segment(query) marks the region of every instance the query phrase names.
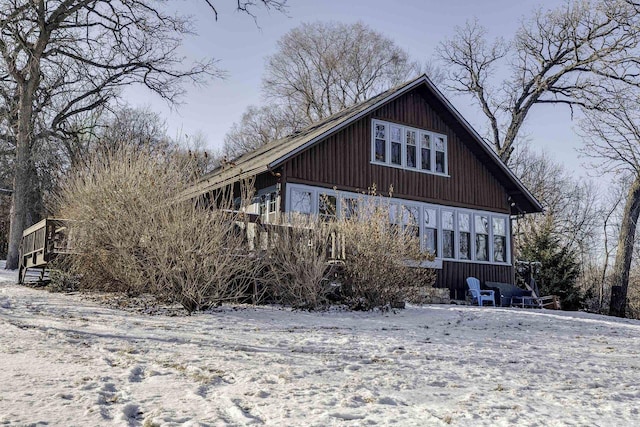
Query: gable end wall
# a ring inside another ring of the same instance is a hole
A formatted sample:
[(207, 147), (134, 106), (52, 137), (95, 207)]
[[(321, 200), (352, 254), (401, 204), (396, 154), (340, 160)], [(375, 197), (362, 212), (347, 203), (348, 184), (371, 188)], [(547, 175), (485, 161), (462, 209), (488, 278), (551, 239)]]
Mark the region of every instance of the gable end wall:
[[(415, 90), (387, 104), (289, 160), (283, 166), (283, 176), (287, 182), (295, 182), (353, 191), (365, 191), (375, 183), (379, 192), (385, 192), (393, 185), (394, 197), (497, 212), (510, 213), (506, 191), (491, 173), (466, 146), (450, 124), (444, 121), (436, 110), (429, 105), (421, 91)], [(434, 175), (371, 164), (371, 119), (379, 119), (446, 134), (448, 139), (448, 155), (449, 177)]]

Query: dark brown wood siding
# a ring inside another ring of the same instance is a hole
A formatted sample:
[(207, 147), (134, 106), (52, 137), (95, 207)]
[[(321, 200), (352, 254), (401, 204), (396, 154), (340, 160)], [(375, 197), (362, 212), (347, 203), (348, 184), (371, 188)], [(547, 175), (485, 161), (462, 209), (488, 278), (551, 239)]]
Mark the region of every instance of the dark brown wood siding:
[(467, 277), (475, 277), (481, 280), (483, 286), (486, 281), (499, 282), (514, 283), (515, 279), (515, 271), (513, 267), (508, 265), (497, 265), (460, 262), (444, 261), (442, 269), (437, 271), (437, 278), (435, 286), (441, 288), (450, 288), (450, 297), (454, 299), (464, 300), (467, 291), (466, 280)]
[[(393, 185), (394, 197), (507, 213), (509, 208), (505, 189), (464, 143), (453, 130), (455, 124), (446, 122), (428, 102), (420, 91), (413, 91), (383, 106), (286, 162), (283, 166), (286, 182), (295, 182), (353, 191), (365, 191), (375, 183), (380, 192), (385, 192)], [(371, 164), (371, 122), (373, 118), (407, 125), (446, 134), (448, 139), (448, 157), (449, 177), (434, 175)]]
[[(287, 161), (282, 168), (282, 183), (300, 183), (348, 191), (365, 191), (375, 183), (379, 192), (385, 193), (393, 185), (394, 197), (453, 206), (504, 213), (510, 213), (506, 190), (489, 170), (467, 146), (476, 142), (464, 139), (464, 133), (454, 131), (461, 128), (451, 115), (439, 110), (436, 103), (430, 101), (424, 91), (414, 90), (388, 103), (317, 144)], [(428, 174), (371, 164), (371, 119), (378, 119), (433, 131), (447, 135), (449, 177)], [(444, 262), (443, 269), (438, 272), (437, 286), (450, 288), (452, 298), (464, 299), (466, 288), (465, 279), (470, 276), (476, 277), (483, 281), (514, 282), (514, 270), (513, 266), (505, 266), (456, 262)]]

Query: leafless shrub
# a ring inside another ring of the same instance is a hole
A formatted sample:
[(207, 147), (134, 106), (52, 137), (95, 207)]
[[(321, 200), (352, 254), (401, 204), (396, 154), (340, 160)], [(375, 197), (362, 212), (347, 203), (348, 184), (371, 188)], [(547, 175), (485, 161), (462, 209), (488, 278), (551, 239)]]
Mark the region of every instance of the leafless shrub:
[(266, 288), (268, 297), (276, 302), (297, 308), (314, 309), (321, 308), (329, 303), (328, 297), (332, 290), (328, 280), (331, 273), (331, 269), (329, 263), (328, 250), (330, 239), (336, 228), (334, 223), (324, 223), (313, 217), (294, 217), (287, 225), (274, 227), (270, 230), (270, 237), (265, 254), (265, 261), (268, 266), (265, 275), (262, 280)]
[(124, 149), (93, 158), (86, 167), (79, 170), (65, 183), (59, 198), (58, 217), (73, 219), (75, 256), (70, 257), (70, 271), (80, 276), (82, 289), (118, 292), (134, 295), (149, 292), (167, 301), (179, 302), (189, 311), (205, 308), (224, 301), (237, 300), (243, 296), (252, 281), (253, 265), (246, 252), (242, 234), (236, 230), (237, 215), (223, 210), (212, 211), (201, 208), (190, 202), (178, 202), (172, 198), (184, 188), (191, 174), (185, 162), (177, 162), (145, 152)]
[(350, 308), (366, 310), (377, 307), (384, 307), (400, 301), (420, 302), (425, 292), (435, 282), (435, 273), (432, 269), (420, 267), (422, 262), (433, 260), (433, 255), (421, 251), (417, 233), (417, 223), (412, 221), (402, 222), (403, 211), (399, 211), (396, 224), (390, 216), (390, 209), (405, 209), (401, 207), (395, 207), (385, 198), (377, 195), (374, 187), (369, 197), (358, 200), (362, 207), (338, 223), (340, 233), (344, 236), (345, 248), (344, 274), (345, 280), (344, 293)]

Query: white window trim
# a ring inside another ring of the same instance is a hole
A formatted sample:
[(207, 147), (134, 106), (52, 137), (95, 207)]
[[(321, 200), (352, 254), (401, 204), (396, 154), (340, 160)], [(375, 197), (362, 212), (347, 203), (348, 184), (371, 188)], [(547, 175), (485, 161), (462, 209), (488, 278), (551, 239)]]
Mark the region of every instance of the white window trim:
[[(373, 119), (371, 123), (371, 163), (374, 164), (411, 171), (441, 176), (446, 177), (450, 177), (448, 165), (449, 161), (448, 150), (448, 140), (447, 135), (413, 127), (376, 119)], [(395, 164), (391, 162), (391, 128), (392, 126), (401, 128), (401, 164)], [(413, 131), (416, 135), (416, 167), (408, 167), (406, 160), (407, 147), (406, 140), (406, 131)], [(376, 140), (375, 129), (376, 125), (385, 125), (385, 163), (376, 159)], [(425, 170), (421, 168), (422, 160), (422, 147), (421, 134), (430, 134), (430, 170)], [(435, 146), (437, 137), (442, 137), (444, 140), (444, 172), (435, 172), (436, 162), (436, 150)]]
[[(425, 203), (396, 198), (383, 198), (390, 204), (394, 204), (398, 206), (417, 207), (419, 216), (418, 221), (421, 246), (424, 250), (424, 208), (436, 209), (438, 252), (436, 256), (436, 260), (455, 262), (494, 265), (511, 265), (511, 223), (509, 214), (498, 213), (489, 211), (455, 207), (430, 203)], [(318, 201), (321, 194), (336, 195), (336, 207), (338, 218), (342, 215), (344, 208), (343, 199), (358, 199), (364, 201), (371, 197), (363, 194), (336, 190), (302, 184), (286, 184), (286, 195), (285, 212), (291, 212), (291, 194), (293, 190), (311, 192), (311, 210), (313, 215), (319, 215)], [(475, 242), (475, 215), (487, 215), (489, 223), (489, 261), (476, 261)], [(443, 242), (442, 210), (453, 211), (454, 233), (454, 258), (442, 258)], [(458, 213), (465, 213), (470, 215), (470, 260), (459, 259), (460, 235), (458, 220)], [(505, 222), (505, 262), (494, 261), (493, 218), (502, 218)], [(402, 223), (402, 217), (398, 216), (398, 222)], [(358, 209), (363, 208), (360, 203)]]

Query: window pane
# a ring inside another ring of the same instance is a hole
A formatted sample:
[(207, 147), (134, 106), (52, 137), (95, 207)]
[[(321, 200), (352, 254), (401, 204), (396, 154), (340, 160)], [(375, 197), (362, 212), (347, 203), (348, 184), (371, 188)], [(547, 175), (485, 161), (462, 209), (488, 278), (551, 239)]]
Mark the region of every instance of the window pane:
[(425, 227), (433, 228), (437, 228), (437, 225), (436, 210), (431, 208), (425, 208), (424, 211), (424, 221)]
[(475, 215), (475, 232), (478, 233), (485, 234), (489, 234), (488, 222), (488, 218), (487, 216), (479, 215)]
[(347, 198), (342, 200), (343, 212), (344, 217), (347, 218), (351, 218), (357, 215), (358, 206), (358, 202), (357, 199), (349, 198)]
[(483, 234), (476, 234), (476, 261), (488, 261), (488, 236)]
[(402, 162), (401, 157), (402, 147), (401, 143), (392, 142), (391, 145), (391, 162), (392, 164), (401, 165)]
[(291, 206), (293, 212), (298, 212), (307, 214), (311, 214), (311, 192), (293, 189), (291, 193)]
[(445, 156), (443, 152), (436, 151), (436, 172), (440, 173), (444, 173), (445, 171)]
[(437, 136), (436, 138), (435, 147), (436, 151), (444, 152), (445, 150), (445, 138), (441, 136)]
[(398, 222), (398, 205), (394, 204), (390, 204), (389, 207), (389, 222), (393, 224), (397, 224)]
[(431, 148), (431, 138), (430, 134), (423, 133), (422, 135), (421, 133), (421, 147), (424, 148)]
[(330, 195), (321, 194), (319, 197), (319, 213), (322, 219), (327, 219), (332, 218), (336, 216), (336, 196)]
[(506, 245), (506, 238), (503, 236), (494, 236), (494, 262), (506, 262), (506, 251), (505, 253)]
[(260, 200), (258, 208), (258, 213), (261, 215), (265, 214), (267, 212), (267, 208), (266, 195), (262, 195), (261, 197), (260, 195)]
[(454, 231), (450, 230), (443, 230), (443, 243), (442, 254), (443, 258), (454, 258)]
[(418, 225), (419, 213), (419, 208), (415, 206), (402, 206), (402, 221), (404, 225)]
[(277, 206), (277, 202), (276, 204), (277, 198), (277, 196), (275, 192), (271, 192), (269, 196), (269, 213), (273, 213), (276, 212)]
[(416, 132), (414, 131), (407, 130), (406, 133), (406, 144), (409, 145), (415, 145), (416, 143)]
[(470, 232), (470, 224), (469, 222), (470, 218), (470, 214), (460, 213), (458, 215), (458, 226), (460, 231), (469, 232)]
[(459, 254), (459, 258), (465, 260), (471, 260), (470, 247), (471, 241), (469, 232), (460, 232), (460, 241)]
[(431, 150), (426, 148), (421, 148), (421, 169), (424, 170), (431, 170)]
[(382, 162), (386, 162), (386, 140), (376, 139), (375, 142), (375, 160), (378, 161)]
[(416, 148), (415, 146), (407, 145), (406, 162), (406, 166), (410, 168), (415, 168), (416, 166)]
[(437, 256), (437, 230), (430, 228), (425, 228), (424, 243), (425, 241), (425, 249)]
[(376, 124), (375, 127), (375, 138), (378, 139), (386, 139), (386, 128), (384, 124)]
[(453, 212), (449, 211), (442, 211), (442, 227), (443, 229), (452, 230), (454, 229), (453, 224)]
[(402, 136), (401, 128), (396, 126), (391, 126), (391, 141), (394, 142), (401, 142), (401, 134)]
[(502, 236), (506, 236), (505, 218), (493, 218), (493, 231), (494, 235)]

